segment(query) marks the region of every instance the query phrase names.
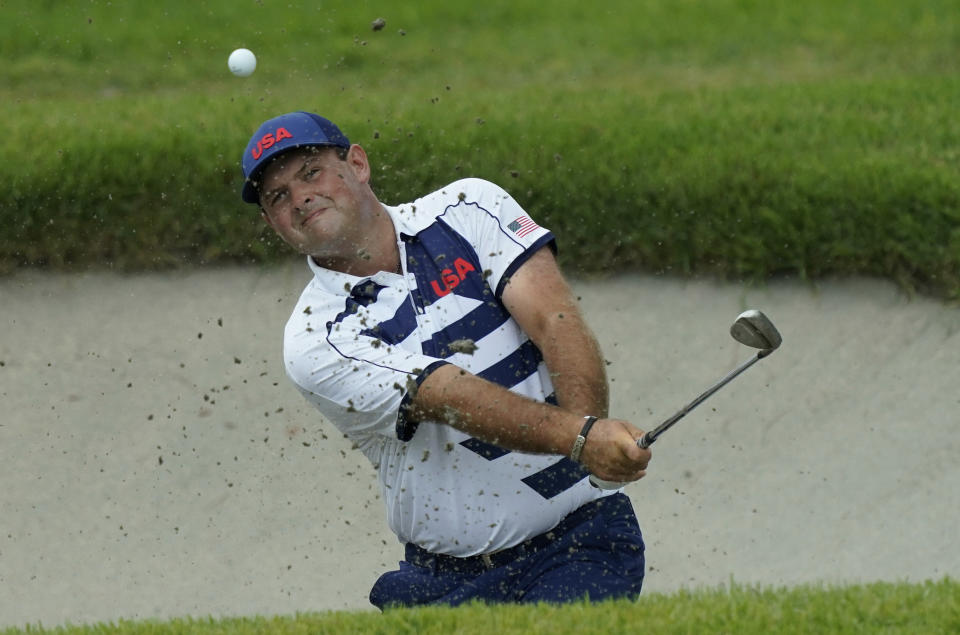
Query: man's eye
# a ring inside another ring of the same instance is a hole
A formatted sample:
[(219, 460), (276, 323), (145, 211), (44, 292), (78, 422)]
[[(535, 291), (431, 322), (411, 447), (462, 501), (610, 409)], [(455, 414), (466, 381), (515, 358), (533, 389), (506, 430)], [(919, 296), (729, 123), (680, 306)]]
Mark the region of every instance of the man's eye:
[(286, 193), (282, 192), (277, 192), (279, 193), (274, 194), (270, 201), (271, 205), (275, 205), (282, 200)]

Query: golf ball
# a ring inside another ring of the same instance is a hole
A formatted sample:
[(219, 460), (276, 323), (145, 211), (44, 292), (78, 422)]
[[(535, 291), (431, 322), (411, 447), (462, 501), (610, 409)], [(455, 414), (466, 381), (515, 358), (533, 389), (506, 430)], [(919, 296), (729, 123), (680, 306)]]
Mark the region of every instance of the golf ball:
[(228, 67), (233, 74), (240, 77), (246, 77), (251, 75), (254, 71), (256, 67), (256, 56), (248, 49), (244, 48), (240, 48), (233, 51), (228, 58)]

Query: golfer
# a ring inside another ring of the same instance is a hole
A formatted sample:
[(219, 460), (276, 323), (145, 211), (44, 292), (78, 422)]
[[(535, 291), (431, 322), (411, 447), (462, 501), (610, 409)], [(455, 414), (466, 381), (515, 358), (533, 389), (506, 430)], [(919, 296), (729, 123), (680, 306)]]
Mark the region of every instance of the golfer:
[(608, 418), (608, 389), (602, 355), (556, 263), (554, 236), (530, 217), (506, 191), (481, 179), (461, 179), (411, 202), (393, 206), (381, 202), (370, 186), (372, 169), (363, 147), (350, 142), (333, 122), (310, 112), (290, 112), (264, 122), (253, 135), (243, 155), (243, 201), (260, 206), (263, 219), (286, 243), (305, 256), (312, 275), (285, 327), (283, 353), (286, 373), (309, 402), (355, 444), (376, 468), (389, 526), (406, 548), (398, 570), (383, 573), (370, 592), (370, 602), (381, 608), (480, 601), (493, 603), (562, 602), (637, 596), (644, 578), (644, 543), (630, 500), (622, 491), (597, 489), (588, 482), (590, 472), (603, 480), (627, 482), (642, 478), (652, 454), (635, 443), (644, 432), (623, 420)]

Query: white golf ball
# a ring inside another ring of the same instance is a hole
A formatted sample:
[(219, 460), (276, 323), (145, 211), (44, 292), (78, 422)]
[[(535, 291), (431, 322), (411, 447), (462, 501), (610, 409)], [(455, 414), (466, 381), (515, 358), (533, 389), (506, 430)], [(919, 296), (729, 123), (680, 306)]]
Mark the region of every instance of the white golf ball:
[(254, 71), (256, 67), (256, 56), (248, 49), (244, 48), (240, 48), (233, 51), (228, 58), (228, 67), (233, 74), (240, 77), (246, 77), (251, 75)]

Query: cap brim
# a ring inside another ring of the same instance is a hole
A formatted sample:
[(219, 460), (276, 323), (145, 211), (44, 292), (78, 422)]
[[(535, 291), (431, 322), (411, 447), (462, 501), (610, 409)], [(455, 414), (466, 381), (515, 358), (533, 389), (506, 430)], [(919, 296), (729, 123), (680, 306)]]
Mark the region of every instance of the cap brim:
[(244, 202), (252, 204), (259, 204), (259, 193), (257, 189), (254, 185), (252, 179), (247, 179), (244, 184), (241, 195)]
[(241, 196), (243, 201), (252, 204), (260, 204), (259, 192), (257, 186), (253, 184), (259, 181), (260, 176), (269, 163), (282, 154), (292, 150), (307, 147), (345, 147), (338, 144), (325, 142), (321, 143), (313, 143), (308, 142), (299, 144), (274, 148), (258, 160), (257, 167), (246, 179), (242, 191)]

